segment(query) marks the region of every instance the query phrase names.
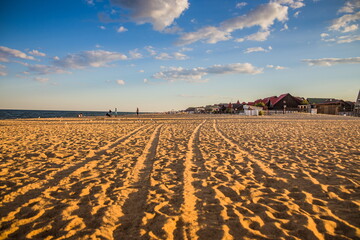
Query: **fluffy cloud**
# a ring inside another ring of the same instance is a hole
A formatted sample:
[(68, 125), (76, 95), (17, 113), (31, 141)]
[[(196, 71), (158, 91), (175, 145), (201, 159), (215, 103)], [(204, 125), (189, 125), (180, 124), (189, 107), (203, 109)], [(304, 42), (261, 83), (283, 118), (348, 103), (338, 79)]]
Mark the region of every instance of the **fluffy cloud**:
[(263, 49), (265, 48), (259, 47), (248, 48), (243, 52), (245, 53), (260, 52), (267, 52), (273, 49), (271, 48), (273, 47), (269, 46), (268, 49)]
[(354, 57), (350, 58), (331, 58), (313, 59), (305, 59), (301, 61), (308, 63), (308, 65), (313, 66), (331, 66), (337, 64), (356, 64), (360, 63), (360, 57)]
[(30, 72), (41, 75), (52, 74), (58, 74), (69, 73), (69, 72), (59, 67), (55, 66), (47, 65), (43, 65), (38, 64), (34, 65), (29, 65), (28, 68), (28, 72)]
[(112, 52), (100, 50), (94, 51), (84, 51), (79, 53), (73, 54), (69, 54), (63, 58), (54, 57), (51, 65), (42, 65), (38, 64), (34, 65), (28, 65), (28, 72), (41, 75), (52, 74), (56, 74), (71, 73), (67, 70), (72, 69), (80, 69), (88, 67), (104, 67), (113, 62), (121, 60), (126, 60), (127, 56), (117, 52)]
[(208, 80), (202, 78), (209, 74), (257, 74), (262, 73), (262, 69), (255, 67), (249, 63), (233, 63), (235, 64), (219, 65), (215, 65), (205, 68), (200, 67), (191, 69), (186, 69), (179, 67), (172, 67), (165, 71), (159, 72), (151, 76), (156, 79), (160, 79), (165, 80), (171, 82), (179, 81), (194, 82), (205, 82)]
[(305, 6), (305, 3), (304, 5), (303, 0), (272, 0), (271, 2), (280, 4), (287, 5), (290, 7), (295, 9), (300, 8)]
[(129, 55), (131, 59), (138, 59), (143, 58), (143, 55), (142, 54), (138, 52), (138, 49), (134, 49), (134, 50), (129, 51)]
[(360, 8), (360, 0), (349, 0), (345, 2), (343, 7), (339, 9), (338, 13), (348, 13), (333, 20), (331, 25), (327, 29), (331, 31), (336, 32), (346, 33), (347, 35), (340, 36), (336, 36), (331, 37), (330, 34), (326, 33), (321, 34), (321, 40), (325, 42), (333, 42), (341, 44), (344, 43), (350, 43), (355, 41), (359, 41), (360, 39), (359, 35), (355, 35), (351, 34), (359, 29), (358, 23), (360, 19), (360, 11), (357, 10)]
[(275, 3), (264, 4), (259, 6), (245, 15), (236, 17), (225, 21), (220, 24), (221, 29), (227, 32), (232, 32), (236, 30), (256, 26), (260, 26), (264, 30), (268, 29), (272, 25), (273, 25), (275, 20), (282, 21), (287, 20), (288, 7)]
[(120, 26), (117, 30), (118, 33), (120, 33), (128, 31), (128, 29), (124, 28), (126, 27)]
[(360, 35), (352, 35), (336, 36), (331, 38), (329, 34), (325, 33), (323, 33), (319, 36), (321, 36), (321, 40), (325, 42), (335, 42), (341, 44), (346, 43), (350, 43), (355, 41), (359, 41), (360, 39)]
[(347, 14), (341, 17), (334, 20), (333, 20), (332, 24), (329, 28), (329, 30), (345, 32), (347, 32), (355, 30), (358, 28), (357, 24), (354, 24), (350, 25), (350, 23), (357, 21), (360, 19), (360, 12), (358, 12), (354, 14)]
[(270, 31), (268, 30), (264, 30), (266, 31), (260, 31), (256, 33), (249, 35), (243, 38), (237, 39), (234, 41), (239, 42), (243, 42), (244, 40), (259, 41), (266, 41), (270, 34)]
[(344, 6), (340, 9), (339, 10), (338, 12), (341, 13), (351, 13), (356, 12), (354, 11), (360, 8), (360, 1), (358, 0), (351, 0), (346, 2), (345, 2)]
[(148, 51), (148, 53), (152, 56), (158, 55), (157, 54), (157, 52), (153, 49), (155, 48), (151, 46), (147, 46), (143, 48), (147, 51)]
[(188, 56), (184, 54), (179, 52), (176, 52), (172, 54), (166, 53), (161, 53), (155, 56), (155, 59), (160, 60), (173, 60), (171, 59), (180, 60), (184, 60), (188, 59)]
[(29, 51), (28, 53), (35, 56), (45, 57), (46, 55), (46, 54), (41, 52), (37, 50), (31, 50), (33, 51)]
[(119, 85), (125, 85), (125, 81), (123, 80), (116, 80), (116, 83)]
[(231, 39), (231, 33), (229, 32), (224, 31), (219, 28), (211, 26), (206, 27), (202, 28), (195, 32), (186, 33), (182, 34), (180, 38), (176, 43), (178, 45), (185, 45), (193, 43), (198, 41), (203, 40), (208, 43), (216, 43), (220, 41), (225, 41)]
[(158, 31), (161, 31), (172, 24), (174, 20), (180, 16), (182, 12), (186, 10), (189, 6), (188, 0), (111, 0), (111, 3), (116, 6), (130, 10), (130, 19), (139, 24), (150, 23), (152, 24), (154, 29)]
[(231, 33), (236, 30), (240, 30), (245, 28), (249, 28), (255, 26), (259, 26), (265, 32), (273, 25), (276, 20), (283, 22), (287, 20), (288, 7), (274, 2), (269, 3), (261, 5), (256, 8), (248, 13), (248, 14), (229, 19), (220, 23), (219, 27), (210, 26), (202, 28), (195, 32), (186, 33), (182, 34), (177, 44), (182, 45), (190, 44), (194, 42), (202, 40), (208, 43), (214, 43), (231, 39)]
[(268, 65), (265, 67), (270, 68), (277, 70), (283, 70), (288, 68), (281, 66)]
[(356, 41), (360, 41), (360, 35), (351, 35), (349, 36), (342, 36), (338, 37), (337, 42), (338, 43), (350, 43)]
[(322, 39), (323, 38), (329, 37), (329, 34), (325, 33), (321, 33), (320, 35)]
[(241, 8), (247, 5), (247, 3), (245, 2), (240, 2), (236, 4), (236, 8)]
[(65, 57), (61, 59), (54, 60), (54, 65), (64, 68), (77, 69), (88, 67), (104, 67), (109, 65), (107, 64), (114, 62), (114, 61), (125, 60), (127, 59), (127, 56), (123, 54), (117, 52), (113, 52), (101, 50), (97, 50), (93, 51), (84, 51), (79, 53), (73, 54), (69, 54)]
[(8, 62), (13, 58), (17, 58), (29, 60), (35, 60), (35, 58), (31, 56), (29, 56), (25, 53), (18, 50), (9, 48), (4, 46), (0, 46), (0, 62)]

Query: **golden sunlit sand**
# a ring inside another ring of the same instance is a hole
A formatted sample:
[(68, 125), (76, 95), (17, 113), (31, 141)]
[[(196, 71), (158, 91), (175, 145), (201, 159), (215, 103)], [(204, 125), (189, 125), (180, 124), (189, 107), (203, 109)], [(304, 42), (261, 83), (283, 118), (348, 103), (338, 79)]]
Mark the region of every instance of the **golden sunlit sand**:
[(200, 115), (149, 115), (106, 118), (2, 120), (0, 124), (1, 149), (0, 182), (0, 239), (231, 239), (360, 239), (360, 174), (360, 119), (340, 116), (294, 114), (259, 117)]

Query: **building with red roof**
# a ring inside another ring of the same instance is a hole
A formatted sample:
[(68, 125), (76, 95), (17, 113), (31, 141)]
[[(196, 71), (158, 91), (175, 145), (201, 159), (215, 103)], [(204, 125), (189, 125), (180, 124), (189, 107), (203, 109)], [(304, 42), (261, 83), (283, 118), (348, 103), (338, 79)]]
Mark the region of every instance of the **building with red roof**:
[(296, 97), (295, 97), (288, 93), (278, 96), (280, 97), (275, 96), (267, 97), (263, 99), (259, 99), (254, 102), (248, 103), (250, 105), (255, 105), (260, 103), (264, 103), (267, 108), (271, 110), (285, 110), (283, 109), (290, 110), (297, 110), (303, 99)]

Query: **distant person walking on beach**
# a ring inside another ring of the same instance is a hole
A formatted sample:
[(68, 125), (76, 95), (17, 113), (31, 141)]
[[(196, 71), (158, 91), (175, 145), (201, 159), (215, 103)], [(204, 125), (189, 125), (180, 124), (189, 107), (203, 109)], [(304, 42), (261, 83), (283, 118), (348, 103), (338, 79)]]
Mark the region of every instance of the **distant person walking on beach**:
[(137, 108), (136, 113), (138, 117), (139, 114), (139, 108)]

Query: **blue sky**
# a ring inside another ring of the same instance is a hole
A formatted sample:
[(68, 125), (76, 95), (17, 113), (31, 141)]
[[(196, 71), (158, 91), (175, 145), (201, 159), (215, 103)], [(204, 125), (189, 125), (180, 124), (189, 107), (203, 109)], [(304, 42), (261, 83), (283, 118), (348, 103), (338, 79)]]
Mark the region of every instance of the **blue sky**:
[(354, 101), (360, 88), (360, 29), (360, 0), (250, 0), (246, 1), (220, 0), (41, 0), (34, 1), (19, 0), (1, 0), (0, 10), (0, 109), (105, 110), (117, 108), (121, 111), (135, 111), (137, 106), (142, 111), (163, 111), (184, 109), (190, 106), (198, 106), (224, 102), (247, 101), (288, 92), (296, 96), (309, 97), (331, 97)]

